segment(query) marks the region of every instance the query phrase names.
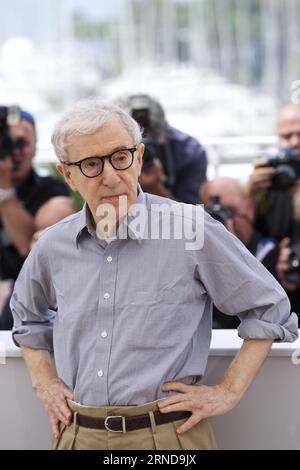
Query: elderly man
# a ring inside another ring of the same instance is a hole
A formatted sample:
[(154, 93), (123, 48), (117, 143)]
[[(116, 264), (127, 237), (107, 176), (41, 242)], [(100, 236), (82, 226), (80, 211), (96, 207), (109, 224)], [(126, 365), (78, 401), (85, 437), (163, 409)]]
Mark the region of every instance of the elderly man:
[[(202, 208), (143, 193), (138, 183), (144, 149), (138, 124), (123, 110), (115, 106), (87, 100), (78, 104), (60, 120), (51, 138), (60, 161), (58, 168), (72, 189), (79, 192), (86, 201), (82, 211), (47, 229), (32, 250), (17, 281), (11, 303), (15, 319), (13, 339), (21, 347), (31, 375), (33, 387), (47, 410), (55, 439), (54, 449), (215, 449), (215, 438), (206, 418), (227, 412), (237, 404), (256, 375), (267, 355), (273, 341), (293, 341), (297, 336), (297, 321), (283, 290), (263, 267), (223, 226), (204, 214)], [(245, 340), (241, 349), (222, 379), (216, 385), (208, 387), (199, 384), (206, 367), (211, 335), (212, 301), (227, 314), (241, 314), (239, 333)], [(54, 351), (56, 370), (51, 363), (51, 351)], [(204, 231), (204, 247), (198, 234)], [(54, 319), (51, 307), (56, 306), (57, 312)]]
[[(19, 124), (8, 127), (11, 138), (22, 139), (22, 144), (14, 148), (11, 155), (4, 155), (0, 162), (0, 279), (15, 281), (29, 251), (32, 237), (35, 231), (35, 216), (37, 212), (47, 201), (56, 196), (68, 196), (68, 188), (64, 183), (49, 176), (39, 176), (32, 167), (32, 162), (36, 149), (36, 130), (34, 118), (31, 114), (23, 110)], [(12, 329), (12, 318), (8, 303), (0, 316), (0, 329)]]

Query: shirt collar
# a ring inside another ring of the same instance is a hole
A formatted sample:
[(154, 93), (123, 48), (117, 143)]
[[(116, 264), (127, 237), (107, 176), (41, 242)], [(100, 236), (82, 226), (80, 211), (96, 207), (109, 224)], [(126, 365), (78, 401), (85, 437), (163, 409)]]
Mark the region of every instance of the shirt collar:
[[(136, 202), (129, 210), (127, 216), (124, 220), (124, 225), (127, 225), (128, 234), (131, 239), (136, 239), (140, 244), (142, 240), (147, 237), (148, 229), (147, 231), (148, 223), (146, 197), (145, 193), (142, 190), (141, 186), (138, 183), (138, 194)], [(143, 210), (144, 214), (140, 214), (140, 211), (138, 210), (138, 206)], [(137, 220), (140, 215), (140, 221)], [(135, 221), (139, 222), (136, 224), (133, 222)], [(146, 217), (143, 220), (143, 215)]]
[[(146, 195), (142, 190), (140, 185), (138, 183), (138, 194), (136, 202), (130, 209), (127, 215), (120, 223), (119, 227), (118, 232), (126, 230), (128, 233), (129, 238), (137, 240), (139, 243), (146, 237), (147, 223), (148, 218), (146, 216), (144, 220), (141, 219), (142, 225), (139, 229), (133, 222), (139, 215), (139, 211), (135, 209), (137, 209), (137, 205), (141, 205), (144, 209), (146, 215), (147, 208), (146, 203)], [(77, 220), (76, 231), (76, 241), (77, 247), (79, 240), (80, 236), (87, 232), (93, 237), (97, 237), (93, 222), (92, 221), (92, 216), (88, 206), (86, 202), (85, 202), (80, 212)]]
[(86, 232), (92, 233), (93, 229), (91, 221), (91, 216), (87, 203), (85, 202), (79, 214), (76, 225), (75, 229), (76, 243), (78, 247), (79, 238)]

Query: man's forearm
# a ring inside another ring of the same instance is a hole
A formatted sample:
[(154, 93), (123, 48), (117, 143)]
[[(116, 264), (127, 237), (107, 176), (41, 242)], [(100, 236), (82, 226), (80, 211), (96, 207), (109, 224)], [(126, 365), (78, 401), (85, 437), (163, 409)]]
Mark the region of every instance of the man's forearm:
[(49, 417), (53, 434), (56, 439), (59, 434), (59, 429), (58, 425), (60, 421), (66, 425), (70, 425), (72, 416), (72, 414), (67, 404), (67, 400), (73, 398), (73, 393), (71, 389), (58, 378), (54, 369), (49, 351), (43, 350), (38, 350), (22, 346), (21, 347), (22, 353), (31, 376), (32, 386), (38, 397), (42, 402)]
[(229, 392), (234, 394), (239, 399), (242, 397), (251, 383), (255, 378), (268, 354), (274, 340), (268, 340), (254, 339), (252, 340), (245, 340), (240, 350), (235, 357), (218, 385), (226, 388)]
[(19, 252), (21, 256), (26, 257), (30, 250), (30, 245), (33, 234), (35, 230), (34, 227), (34, 218), (25, 210), (20, 202), (16, 197), (13, 197), (0, 205), (0, 212), (2, 223), (5, 229), (9, 234), (13, 243)]
[(52, 362), (50, 354), (48, 351), (44, 350), (35, 349), (23, 346), (21, 346), (22, 353), (31, 377), (32, 385), (33, 389), (37, 391), (40, 388), (50, 381), (57, 378)]
[(236, 406), (251, 383), (254, 379), (266, 358), (272, 344), (273, 340), (245, 340), (240, 350), (229, 367), (224, 376), (218, 384), (213, 386), (195, 385), (187, 385), (180, 382), (169, 382), (164, 384), (162, 388), (163, 392), (178, 392), (176, 395), (160, 400), (158, 404), (160, 411), (164, 413), (184, 410), (192, 413), (191, 417), (176, 430), (180, 434), (186, 432), (194, 426), (198, 422), (207, 417), (221, 415), (229, 411)]

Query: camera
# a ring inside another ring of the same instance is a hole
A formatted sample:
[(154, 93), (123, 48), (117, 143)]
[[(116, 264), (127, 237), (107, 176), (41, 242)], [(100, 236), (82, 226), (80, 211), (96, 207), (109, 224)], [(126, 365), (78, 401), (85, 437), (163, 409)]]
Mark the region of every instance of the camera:
[(148, 97), (145, 95), (132, 95), (130, 98), (130, 114), (138, 123), (142, 127), (144, 136), (141, 142), (145, 144), (145, 149), (143, 157), (142, 173), (150, 173), (155, 158), (161, 159), (162, 153), (161, 147), (158, 141), (157, 137), (151, 136), (148, 134), (155, 134), (155, 130), (152, 129), (150, 112), (149, 101)]
[(159, 159), (162, 163), (164, 160), (164, 149), (163, 145), (159, 143), (157, 139), (154, 137), (145, 137), (142, 139), (142, 143), (144, 143), (145, 147), (143, 158), (143, 162), (142, 171), (143, 173), (147, 173), (151, 172), (151, 169), (153, 165), (154, 161), (155, 158)]
[(176, 180), (176, 176), (174, 164), (174, 160), (171, 147), (168, 141), (166, 133), (167, 126), (164, 111), (160, 103), (153, 98), (146, 94), (137, 94), (128, 96), (125, 107), (136, 122), (142, 127), (144, 136), (142, 141), (145, 145), (145, 150), (143, 160), (142, 172), (147, 174), (151, 172), (155, 157), (161, 162), (165, 176), (164, 186), (171, 189), (175, 186)]
[(266, 166), (270, 166), (276, 169), (272, 179), (272, 187), (279, 189), (288, 189), (292, 187), (297, 179), (300, 178), (300, 152), (296, 150), (287, 147), (280, 150), (275, 157), (268, 158)]
[(286, 272), (284, 277), (286, 281), (293, 283), (299, 286), (300, 286), (300, 242), (298, 242), (291, 245), (291, 253), (288, 259), (288, 271)]
[(145, 108), (146, 107), (142, 107), (140, 108), (133, 108), (131, 112), (131, 116), (136, 120), (143, 129), (143, 133), (146, 135), (148, 134), (151, 126), (150, 121), (150, 116), (149, 109)]
[(152, 128), (150, 112), (149, 101), (148, 97), (145, 95), (132, 95), (130, 98), (130, 113), (133, 119), (137, 121), (140, 126), (142, 127), (144, 136), (148, 136)]
[(11, 135), (9, 131), (9, 126), (14, 126), (19, 124), (21, 119), (21, 109), (17, 106), (0, 106), (0, 160), (5, 158), (9, 155), (12, 155), (16, 148), (22, 148), (26, 142), (21, 138), (16, 138)]
[(224, 225), (225, 225), (227, 220), (233, 218), (234, 214), (232, 210), (220, 204), (220, 197), (217, 195), (210, 197), (211, 201), (211, 205), (206, 207), (206, 212), (216, 220), (220, 222)]

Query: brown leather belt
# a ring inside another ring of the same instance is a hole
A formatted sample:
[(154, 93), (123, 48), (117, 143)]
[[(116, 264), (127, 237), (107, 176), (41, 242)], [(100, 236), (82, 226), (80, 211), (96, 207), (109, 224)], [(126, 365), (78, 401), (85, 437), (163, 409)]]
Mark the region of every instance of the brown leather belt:
[[(140, 429), (151, 426), (149, 414), (146, 414), (134, 416), (117, 416), (111, 415), (104, 418), (100, 418), (77, 414), (76, 423), (80, 426), (95, 429), (105, 429), (111, 432), (125, 432)], [(159, 425), (187, 418), (192, 414), (189, 412), (181, 412), (161, 413), (158, 411), (153, 411), (156, 425)]]

